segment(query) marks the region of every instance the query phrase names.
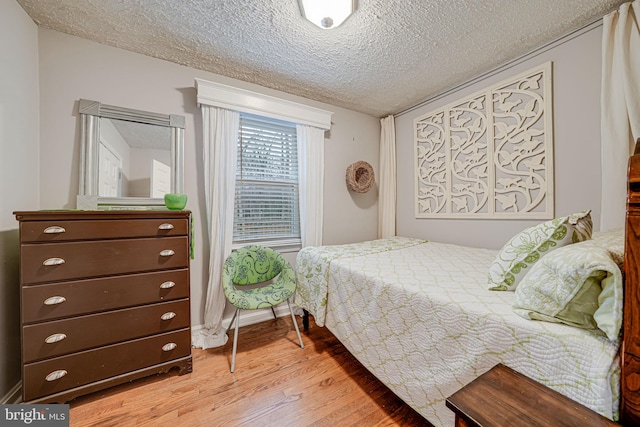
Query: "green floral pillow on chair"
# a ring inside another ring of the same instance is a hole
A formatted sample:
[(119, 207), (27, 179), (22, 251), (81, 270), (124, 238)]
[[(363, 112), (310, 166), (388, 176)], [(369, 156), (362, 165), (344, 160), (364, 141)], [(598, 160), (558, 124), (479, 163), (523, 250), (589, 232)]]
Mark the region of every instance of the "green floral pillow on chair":
[(574, 243), (590, 239), (592, 234), (592, 221), (589, 210), (578, 213), (554, 219), (526, 229), (516, 235), (503, 247), (490, 267), (488, 275), (489, 289), (501, 291), (514, 291), (520, 281), (526, 274), (529, 267), (535, 263), (546, 254), (555, 249)]

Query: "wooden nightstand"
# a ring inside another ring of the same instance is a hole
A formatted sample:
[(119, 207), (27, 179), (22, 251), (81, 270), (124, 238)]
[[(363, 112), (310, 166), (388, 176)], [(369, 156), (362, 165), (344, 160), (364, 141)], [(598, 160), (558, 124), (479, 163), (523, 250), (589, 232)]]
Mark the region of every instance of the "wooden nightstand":
[(529, 426), (579, 427), (590, 426), (618, 426), (620, 425), (600, 415), (557, 392), (525, 376), (502, 364), (498, 364), (455, 393), (446, 400), (446, 404), (456, 415), (456, 427), (476, 426), (480, 427)]

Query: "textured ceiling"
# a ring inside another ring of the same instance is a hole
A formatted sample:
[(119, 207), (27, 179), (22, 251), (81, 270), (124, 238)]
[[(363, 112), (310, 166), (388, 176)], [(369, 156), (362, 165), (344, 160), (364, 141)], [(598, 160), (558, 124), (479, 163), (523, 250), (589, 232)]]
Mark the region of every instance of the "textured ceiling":
[(380, 117), (401, 111), (469, 79), (492, 69), (602, 17), (626, 0), (359, 0), (358, 10), (338, 28), (324, 31), (302, 18), (296, 0), (17, 0), (37, 24), (44, 27), (124, 49)]
[(151, 126), (137, 122), (113, 119), (100, 118), (103, 120), (107, 120), (111, 122), (122, 138), (131, 148), (146, 149), (151, 149), (171, 151), (171, 132), (169, 127), (161, 126)]

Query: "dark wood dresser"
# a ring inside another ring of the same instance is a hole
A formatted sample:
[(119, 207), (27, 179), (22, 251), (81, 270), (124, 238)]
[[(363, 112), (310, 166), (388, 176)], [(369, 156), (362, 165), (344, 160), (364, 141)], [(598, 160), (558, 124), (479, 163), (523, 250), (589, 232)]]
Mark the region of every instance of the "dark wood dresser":
[(192, 371), (189, 291), (190, 211), (145, 211), (49, 211), (13, 212), (20, 223), (20, 259), (22, 350), (22, 377), (23, 401), (33, 403), (65, 402), (79, 396), (149, 375), (166, 372), (177, 367), (181, 375)]

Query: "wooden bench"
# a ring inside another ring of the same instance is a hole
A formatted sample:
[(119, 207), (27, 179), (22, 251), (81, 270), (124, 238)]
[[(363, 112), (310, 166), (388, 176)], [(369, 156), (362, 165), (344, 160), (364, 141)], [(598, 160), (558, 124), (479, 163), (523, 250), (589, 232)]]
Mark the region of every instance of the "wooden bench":
[(620, 425), (600, 415), (559, 393), (525, 376), (502, 364), (498, 364), (452, 395), (446, 400), (446, 404), (456, 415), (455, 427), (459, 427), (547, 426), (559, 427), (570, 426), (578, 427), (591, 426), (618, 426)]

